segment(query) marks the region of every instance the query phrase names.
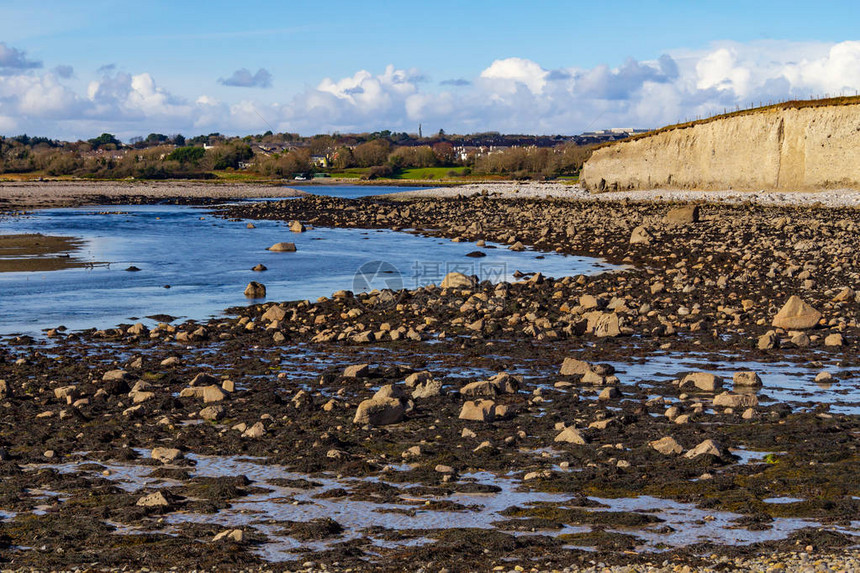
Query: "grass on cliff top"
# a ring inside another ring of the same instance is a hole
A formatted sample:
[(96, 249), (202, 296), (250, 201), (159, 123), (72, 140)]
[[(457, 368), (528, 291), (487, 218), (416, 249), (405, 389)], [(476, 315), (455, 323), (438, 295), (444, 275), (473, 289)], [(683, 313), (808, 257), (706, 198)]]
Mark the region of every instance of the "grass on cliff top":
[(716, 115), (708, 118), (670, 125), (648, 132), (634, 135), (625, 139), (603, 143), (595, 147), (594, 150), (614, 145), (620, 143), (633, 141), (650, 137), (665, 132), (697, 126), (724, 119), (781, 110), (841, 106), (860, 104), (860, 96), (846, 96), (833, 98), (806, 100), (793, 100), (770, 105), (752, 108)]

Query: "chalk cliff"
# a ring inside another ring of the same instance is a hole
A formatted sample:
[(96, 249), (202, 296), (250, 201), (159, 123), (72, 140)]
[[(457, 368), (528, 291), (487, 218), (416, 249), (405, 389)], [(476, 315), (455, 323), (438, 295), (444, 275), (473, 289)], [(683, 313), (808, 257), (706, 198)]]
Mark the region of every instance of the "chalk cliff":
[(669, 128), (598, 148), (584, 166), (581, 181), (590, 190), (678, 188), (759, 190), (764, 189), (805, 190), (843, 187), (860, 189), (860, 97), (829, 104), (825, 101), (782, 104)]

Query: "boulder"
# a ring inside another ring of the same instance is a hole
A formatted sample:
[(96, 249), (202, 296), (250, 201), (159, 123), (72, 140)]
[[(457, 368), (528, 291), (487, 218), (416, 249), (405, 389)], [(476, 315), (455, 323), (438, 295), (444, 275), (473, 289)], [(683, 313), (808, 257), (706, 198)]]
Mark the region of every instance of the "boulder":
[(353, 424), (379, 426), (393, 424), (401, 422), (404, 419), (405, 409), (400, 399), (378, 396), (374, 396), (373, 398), (360, 402), (353, 421)]
[(462, 273), (456, 272), (451, 272), (446, 275), (440, 284), (441, 288), (471, 288), (475, 285), (475, 281), (472, 277), (468, 277)]
[(649, 442), (649, 446), (658, 452), (665, 455), (679, 454), (682, 453), (683, 449), (677, 441), (669, 435), (660, 439)]
[(255, 272), (262, 272), (268, 270), (266, 266), (260, 263), (260, 264), (255, 265), (251, 270)]
[(290, 231), (296, 233), (301, 233), (306, 231), (305, 226), (301, 222), (297, 220), (290, 221), (289, 227)]
[(266, 432), (265, 428), (262, 422), (257, 422), (249, 428), (244, 430), (241, 436), (243, 438), (249, 438), (254, 439), (262, 437)]
[(587, 362), (574, 358), (565, 358), (561, 367), (560, 372), (560, 376), (581, 376), (592, 370), (591, 365)]
[(729, 392), (724, 392), (714, 397), (713, 402), (714, 407), (723, 407), (737, 409), (751, 407), (758, 405), (758, 398), (753, 394), (741, 394)]
[(652, 241), (652, 237), (648, 231), (644, 226), (637, 226), (632, 231), (629, 243), (630, 245), (641, 244), (650, 245)]
[(369, 372), (369, 364), (358, 364), (356, 365), (352, 365), (345, 368), (342, 376), (346, 378), (362, 378), (368, 376)]
[(682, 389), (688, 386), (693, 386), (698, 389), (707, 392), (714, 392), (722, 387), (722, 378), (706, 372), (689, 373), (681, 382), (680, 387)]
[(694, 448), (689, 451), (683, 456), (688, 459), (693, 459), (702, 455), (711, 455), (721, 459), (724, 456), (721, 448), (717, 443), (710, 439), (707, 439), (699, 444)]
[(282, 321), (286, 316), (286, 312), (281, 306), (277, 305), (273, 305), (262, 315), (261, 320), (270, 322), (273, 321)]
[(772, 326), (789, 330), (801, 330), (813, 328), (817, 325), (822, 316), (821, 313), (798, 297), (793, 294), (788, 300), (782, 308), (773, 319)]
[(675, 208), (668, 211), (663, 220), (666, 224), (679, 225), (695, 223), (699, 221), (699, 206), (694, 205)]
[(183, 455), (179, 449), (174, 448), (156, 447), (151, 452), (151, 458), (165, 464), (171, 463), (178, 459), (182, 459)]
[(515, 378), (506, 373), (499, 373), (487, 380), (478, 381), (467, 384), (460, 389), (460, 393), (465, 396), (493, 396), (501, 394), (511, 394), (516, 393), (519, 389), (519, 381)]
[(762, 385), (762, 381), (756, 372), (750, 371), (740, 371), (733, 374), (733, 383), (734, 387), (757, 387)]
[(412, 399), (424, 399), (438, 396), (442, 394), (442, 385), (441, 381), (433, 380), (431, 379), (416, 385), (412, 393)]
[(406, 377), (404, 382), (407, 387), (413, 388), (420, 384), (425, 383), (433, 379), (432, 374), (428, 371), (422, 371), (413, 373)]
[(219, 386), (215, 385), (209, 385), (211, 386), (206, 386), (201, 389), (201, 396), (203, 399), (204, 403), (208, 403), (217, 402), (223, 401), (227, 396), (223, 390)]
[(214, 542), (221, 542), (232, 541), (238, 543), (242, 543), (244, 539), (244, 535), (243, 530), (239, 529), (233, 529), (231, 530), (224, 530), (215, 535), (212, 540)]
[(266, 294), (266, 289), (265, 285), (255, 281), (251, 281), (246, 287), (244, 291), (244, 295), (249, 298), (265, 298)]
[(142, 507), (169, 507), (172, 503), (163, 492), (159, 491), (137, 499), (136, 505)]
[(105, 372), (102, 378), (103, 381), (122, 380), (127, 380), (131, 377), (129, 373), (120, 369), (116, 369)]
[(583, 445), (587, 444), (587, 441), (583, 435), (576, 429), (572, 426), (566, 428), (554, 438), (554, 442), (573, 443), (571, 444)]
[(278, 242), (271, 246), (267, 250), (275, 252), (296, 252), (296, 247), (295, 243), (289, 242)]
[(757, 348), (760, 350), (765, 350), (774, 349), (779, 347), (779, 339), (775, 332), (771, 330), (766, 333), (758, 338), (757, 343)]
[(497, 405), (493, 400), (478, 400), (474, 401), (469, 401), (465, 402), (458, 417), (462, 420), (467, 420), (487, 422), (492, 421), (497, 418), (502, 418), (507, 411), (505, 406)]
[(825, 346), (844, 346), (844, 339), (841, 333), (832, 333), (825, 337), (824, 342)]
[(0, 379), (0, 399), (4, 399), (12, 396), (13, 394), (11, 385), (4, 379)]
[(202, 409), (198, 414), (199, 418), (209, 421), (218, 421), (224, 417), (224, 407), (217, 405), (213, 405)]
[(621, 334), (620, 325), (620, 320), (617, 314), (613, 312), (604, 312), (594, 311), (586, 315), (587, 323), (587, 331), (599, 338), (606, 337), (616, 337)]

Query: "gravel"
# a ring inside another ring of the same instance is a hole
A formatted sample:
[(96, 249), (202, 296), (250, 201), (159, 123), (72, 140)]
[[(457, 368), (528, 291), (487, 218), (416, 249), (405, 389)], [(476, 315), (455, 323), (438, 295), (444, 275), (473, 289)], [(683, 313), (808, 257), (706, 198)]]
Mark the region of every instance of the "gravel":
[(728, 203), (737, 203), (750, 202), (762, 205), (791, 205), (806, 206), (819, 205), (827, 207), (860, 207), (860, 191), (848, 189), (826, 190), (811, 192), (773, 191), (739, 191), (729, 190), (715, 191), (693, 190), (667, 190), (663, 189), (594, 193), (584, 190), (578, 185), (569, 185), (557, 183), (533, 183), (493, 182), (495, 183), (471, 184), (457, 187), (435, 188), (423, 190), (395, 193), (384, 196), (393, 199), (404, 199), (428, 197), (455, 197), (459, 195), (470, 195), (486, 191), (489, 195), (501, 198), (559, 198), (571, 200), (606, 201), (618, 201), (622, 200), (641, 201), (683, 202), (702, 201)]

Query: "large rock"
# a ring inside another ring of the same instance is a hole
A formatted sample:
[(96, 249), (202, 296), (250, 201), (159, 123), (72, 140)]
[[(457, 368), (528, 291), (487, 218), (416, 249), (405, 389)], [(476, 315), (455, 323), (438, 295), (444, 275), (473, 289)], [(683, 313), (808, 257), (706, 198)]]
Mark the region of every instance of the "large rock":
[(736, 409), (750, 407), (758, 405), (758, 398), (753, 394), (741, 394), (728, 392), (724, 392), (714, 397), (713, 404), (716, 407), (723, 407)]
[(13, 395), (12, 388), (10, 384), (6, 380), (0, 379), (0, 399), (4, 399)]
[(442, 280), (442, 282), (439, 286), (443, 288), (472, 288), (475, 284), (475, 279), (471, 277), (468, 277), (462, 273), (452, 272), (454, 273), (448, 273)]
[(183, 455), (179, 449), (174, 448), (156, 447), (151, 452), (151, 458), (165, 464), (171, 463), (178, 459), (182, 459)]
[(477, 400), (475, 401), (469, 401), (465, 402), (459, 415), (459, 419), (476, 421), (489, 422), (504, 417), (507, 413), (507, 407), (502, 405), (497, 405), (493, 400)]
[(689, 373), (681, 382), (680, 387), (684, 388), (689, 386), (693, 386), (697, 389), (707, 392), (714, 392), (722, 387), (722, 378), (706, 372)]
[(793, 294), (788, 300), (782, 308), (773, 319), (772, 326), (788, 330), (801, 330), (813, 328), (817, 325), (822, 316), (821, 313), (798, 297)]
[(652, 237), (648, 231), (644, 226), (637, 226), (632, 231), (629, 243), (630, 245), (641, 244), (650, 245), (652, 241)]
[(587, 362), (574, 358), (569, 357), (564, 359), (563, 363), (560, 370), (560, 376), (581, 376), (592, 370), (592, 366)]
[(275, 252), (296, 252), (296, 247), (295, 243), (289, 242), (278, 242), (271, 246), (267, 250)]
[(251, 281), (246, 287), (244, 291), (244, 295), (249, 298), (264, 298), (266, 295), (266, 287), (261, 283), (255, 281)]
[(290, 222), (289, 227), (290, 231), (296, 233), (300, 233), (305, 232), (306, 228), (299, 220), (294, 220)]
[(405, 413), (405, 409), (400, 399), (380, 396), (374, 396), (373, 398), (362, 401), (359, 405), (354, 418), (353, 423), (363, 425), (379, 426), (398, 423), (402, 421)]
[(442, 394), (442, 381), (431, 379), (418, 383), (415, 387), (412, 393), (412, 399), (423, 399), (435, 397)]
[(733, 374), (733, 381), (734, 387), (757, 387), (762, 385), (762, 381), (756, 372), (750, 371), (740, 371)]
[(683, 450), (682, 446), (679, 445), (675, 439), (670, 436), (667, 436), (663, 438), (649, 442), (649, 446), (658, 452), (665, 455), (680, 454)]
[(665, 215), (664, 220), (665, 223), (675, 225), (681, 225), (699, 222), (699, 207), (695, 205), (690, 206), (685, 206), (672, 209)]
[(282, 321), (286, 315), (286, 311), (279, 305), (273, 305), (262, 315), (261, 320), (266, 321)]
[(606, 337), (618, 337), (621, 333), (619, 316), (613, 312), (606, 312), (604, 313), (594, 313), (601, 315), (595, 317), (592, 328), (592, 318), (588, 319), (589, 324), (588, 328), (593, 332), (593, 335), (599, 338)]
[(472, 288), (475, 284), (475, 280), (472, 278), (458, 272), (451, 272), (446, 275), (440, 284), (441, 288)]
[(159, 491), (137, 499), (136, 505), (142, 507), (168, 507), (173, 503), (163, 492)]
[(358, 364), (354, 365), (351, 365), (345, 368), (343, 373), (343, 377), (348, 378), (360, 378), (368, 376), (369, 372), (369, 364)]
[(460, 389), (460, 393), (465, 396), (493, 396), (501, 394), (512, 394), (517, 392), (519, 388), (519, 381), (515, 378), (506, 373), (499, 373), (487, 380), (478, 381), (467, 384)]
[(702, 455), (711, 455), (721, 459), (723, 456), (722, 448), (714, 440), (709, 439), (702, 442), (688, 452), (683, 456), (688, 459), (692, 459)]
[(566, 428), (554, 438), (554, 442), (573, 443), (571, 444), (583, 445), (587, 444), (587, 441), (581, 433), (572, 426)]

